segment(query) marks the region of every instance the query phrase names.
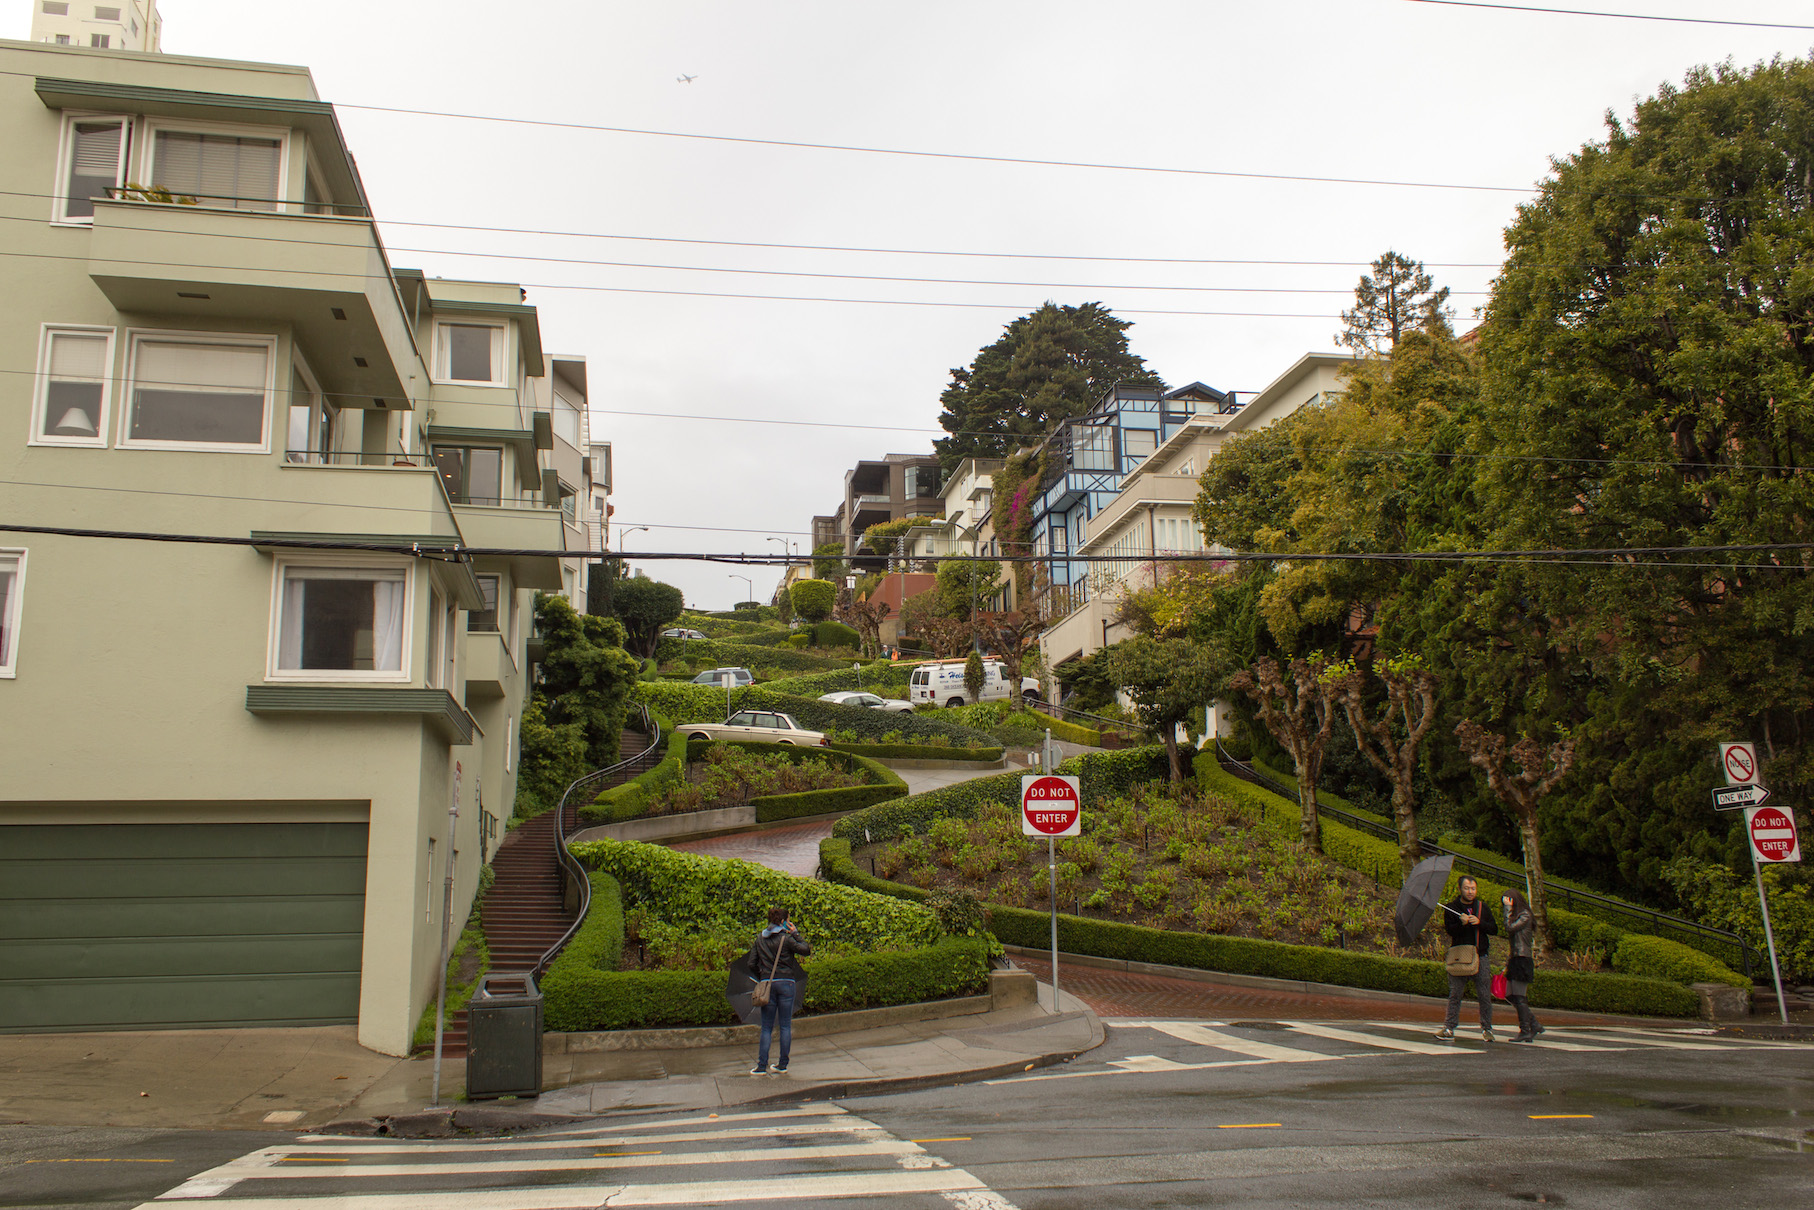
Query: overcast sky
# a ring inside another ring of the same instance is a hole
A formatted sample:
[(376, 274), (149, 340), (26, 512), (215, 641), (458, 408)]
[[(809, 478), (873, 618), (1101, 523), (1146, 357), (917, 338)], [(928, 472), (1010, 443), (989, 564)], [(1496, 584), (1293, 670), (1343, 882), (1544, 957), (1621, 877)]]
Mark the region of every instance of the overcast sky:
[[(628, 550), (778, 553), (780, 537), (807, 546), (810, 516), (833, 511), (856, 459), (929, 448), (948, 374), (1042, 301), (1099, 301), (1133, 322), (1131, 348), (1170, 383), (1258, 391), (1306, 351), (1327, 349), (1364, 264), (1389, 248), (1426, 261), (1465, 319), (1485, 297), (1513, 208), (1549, 163), (1601, 135), (1603, 120), (1698, 64), (1807, 54), (1814, 32), (1488, 10), (1403, 0), (1299, 0), (1283, 3), (925, 0), (911, 5), (687, 0), (567, 3), (163, 0), (166, 53), (303, 64), (339, 112), (395, 263), (441, 276), (522, 281), (539, 310), (546, 349), (588, 357), (594, 436), (614, 442), (616, 521), (630, 527)], [(1583, 7), (1672, 16), (1814, 24), (1814, 5), (1786, 0), (1598, 0)], [(689, 604), (725, 609), (747, 590), (723, 565), (646, 562), (648, 573), (683, 587)], [(1194, 170), (1191, 174), (1030, 165), (756, 145), (674, 134)], [(1207, 172), (1495, 187), (1465, 189), (1269, 180)], [(683, 419), (682, 415), (900, 428), (895, 431)], [(516, 124), (371, 111), (357, 105), (527, 120)], [(734, 247), (686, 241), (842, 246), (866, 252)], [(1139, 263), (1139, 259), (1334, 262), (1320, 265)], [(30, 4), (7, 0), (11, 37), (26, 37)], [(633, 128), (667, 135), (562, 129), (539, 121)], [(778, 572), (744, 568), (765, 600)]]

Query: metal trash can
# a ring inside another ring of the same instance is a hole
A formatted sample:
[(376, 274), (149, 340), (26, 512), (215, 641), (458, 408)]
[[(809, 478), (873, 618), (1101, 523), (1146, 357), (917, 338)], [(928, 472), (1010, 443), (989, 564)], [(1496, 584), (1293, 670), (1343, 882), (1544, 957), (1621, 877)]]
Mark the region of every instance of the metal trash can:
[(468, 1004), (468, 1035), (466, 1065), (466, 1094), (469, 1099), (490, 1099), (507, 1096), (536, 1097), (542, 1090), (543, 999), (529, 972), (485, 975)]

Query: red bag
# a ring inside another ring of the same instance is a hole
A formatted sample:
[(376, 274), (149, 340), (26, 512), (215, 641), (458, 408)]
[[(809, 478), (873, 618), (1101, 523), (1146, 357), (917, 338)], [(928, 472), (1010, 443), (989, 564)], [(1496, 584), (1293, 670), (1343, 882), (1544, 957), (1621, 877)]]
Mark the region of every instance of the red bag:
[(1506, 972), (1500, 972), (1493, 975), (1491, 982), (1491, 993), (1493, 997), (1504, 1000), (1508, 998), (1508, 982)]

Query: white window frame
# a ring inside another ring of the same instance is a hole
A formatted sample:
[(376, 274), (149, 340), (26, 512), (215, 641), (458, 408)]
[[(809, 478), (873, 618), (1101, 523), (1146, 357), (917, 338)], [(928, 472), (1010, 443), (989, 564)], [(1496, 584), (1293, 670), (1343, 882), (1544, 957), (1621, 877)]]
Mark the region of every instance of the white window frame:
[[(418, 570), (413, 560), (351, 552), (334, 552), (317, 555), (283, 555), (274, 559), (265, 678), (266, 682), (289, 683), (356, 682), (389, 684), (408, 683), (412, 680), (415, 607), (419, 591)], [(404, 592), (400, 669), (395, 670), (319, 669), (283, 669), (279, 668), (282, 633), (285, 571), (294, 567), (381, 569), (402, 569)]]
[[(36, 446), (69, 446), (106, 449), (110, 429), (113, 388), (117, 376), (115, 372), (116, 329), (104, 326), (44, 323), (40, 330), (39, 355), (28, 444)], [(60, 436), (46, 433), (51, 354), (54, 336), (63, 334), (81, 336), (105, 335), (107, 343), (104, 356), (106, 371), (103, 377), (96, 436), (91, 437)]]
[(51, 224), (60, 226), (92, 227), (93, 215), (69, 216), (65, 213), (66, 196), (74, 144), (74, 126), (79, 123), (120, 122), (125, 130), (116, 170), (115, 188), (123, 186), (130, 176), (130, 160), (136, 137), (135, 116), (126, 114), (77, 111), (64, 111), (54, 183), (51, 192)]
[(203, 123), (157, 118), (147, 119), (139, 141), (137, 157), (138, 175), (133, 179), (152, 185), (158, 132), (167, 132), (247, 138), (271, 139), (278, 142), (278, 176), (271, 211), (247, 211), (251, 213), (283, 213), (288, 205), (292, 130), (287, 127), (274, 127), (225, 123)]
[(16, 679), (22, 607), (26, 580), (27, 548), (0, 548), (0, 561), (12, 564), (13, 582), (5, 603), (5, 616), (0, 618), (0, 679)]
[[(503, 322), (484, 319), (456, 319), (438, 318), (435, 322), (433, 348), (433, 382), (455, 385), (503, 386), (507, 384), (505, 358), (507, 351), (506, 326)], [(492, 377), (488, 379), (459, 379), (451, 377), (451, 346), (447, 334), (447, 328), (456, 327), (479, 327), (491, 329)]]
[[(266, 334), (226, 332), (171, 331), (153, 329), (128, 329), (126, 335), (127, 359), (121, 385), (121, 405), (118, 409), (117, 447), (123, 449), (177, 450), (237, 454), (267, 454), (271, 452), (272, 433), (277, 426), (274, 416), (279, 345), (278, 336)], [(133, 393), (136, 386), (138, 347), (146, 340), (161, 343), (182, 343), (216, 345), (238, 345), (264, 348), (267, 354), (263, 430), (262, 441), (256, 444), (168, 441), (130, 438), (133, 409)], [(287, 439), (288, 408), (286, 403), (283, 428)]]
[[(286, 465), (336, 465), (335, 455), (350, 451), (347, 447), (353, 444), (349, 432), (353, 424), (347, 415), (348, 410), (331, 403), (308, 362), (296, 348), (292, 346), (291, 365), (293, 371), (300, 374), (315, 400), (310, 406), (309, 443), (304, 451), (305, 457), (292, 461), (290, 448), (290, 412), (296, 405), (293, 384), (285, 388), (282, 415), (283, 454)], [(331, 438), (325, 458), (314, 444), (321, 418), (330, 408), (332, 412)]]

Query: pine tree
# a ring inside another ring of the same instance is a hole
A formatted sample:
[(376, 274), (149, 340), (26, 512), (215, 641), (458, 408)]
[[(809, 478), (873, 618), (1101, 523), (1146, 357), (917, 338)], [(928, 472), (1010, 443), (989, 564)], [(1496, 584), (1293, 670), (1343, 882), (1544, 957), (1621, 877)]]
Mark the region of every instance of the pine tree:
[(1425, 272), (1423, 263), (1389, 250), (1371, 265), (1371, 275), (1362, 275), (1355, 290), (1355, 309), (1341, 313), (1344, 329), (1335, 342), (1362, 354), (1378, 355), (1392, 350), (1407, 331), (1426, 326), (1446, 326), (1453, 312), (1446, 304), (1450, 292), (1447, 286), (1432, 291), (1433, 279)]

